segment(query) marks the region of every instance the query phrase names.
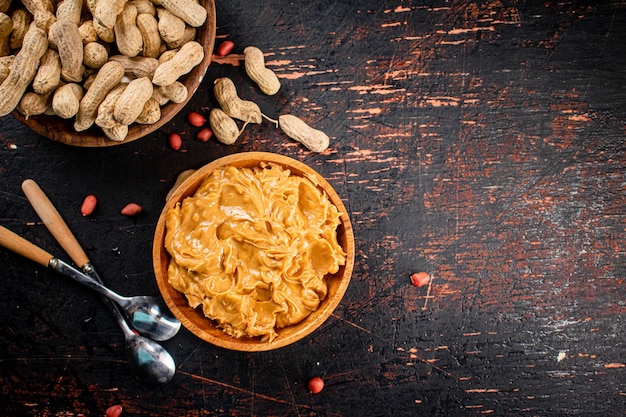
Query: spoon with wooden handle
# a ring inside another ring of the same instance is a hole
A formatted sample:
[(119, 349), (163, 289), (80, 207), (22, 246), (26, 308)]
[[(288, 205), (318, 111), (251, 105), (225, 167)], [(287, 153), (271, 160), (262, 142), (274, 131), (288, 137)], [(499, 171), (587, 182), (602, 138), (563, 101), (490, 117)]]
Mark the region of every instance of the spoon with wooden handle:
[[(132, 331), (119, 311), (115, 310), (117, 313), (116, 317), (125, 335), (127, 355), (131, 369), (139, 381), (147, 385), (156, 385), (165, 383), (171, 380), (175, 373), (175, 364), (173, 358), (163, 347), (153, 340), (139, 335)], [(116, 301), (126, 299), (130, 305), (138, 303), (133, 297), (123, 297), (116, 294), (68, 264), (52, 255), (46, 251), (4, 227), (0, 225), (0, 245), (41, 265), (52, 269)], [(145, 304), (143, 300), (139, 300), (139, 304)]]
[(143, 335), (158, 341), (170, 340), (179, 331), (181, 323), (167, 311), (164, 305), (155, 297), (140, 296), (136, 297), (121, 297), (102, 286), (102, 282), (88, 257), (67, 225), (51, 202), (35, 181), (28, 179), (22, 183), (22, 189), (40, 218), (52, 234), (83, 272), (101, 285), (91, 285), (87, 282), (80, 282), (91, 288), (102, 293), (114, 301), (125, 310), (132, 326)]

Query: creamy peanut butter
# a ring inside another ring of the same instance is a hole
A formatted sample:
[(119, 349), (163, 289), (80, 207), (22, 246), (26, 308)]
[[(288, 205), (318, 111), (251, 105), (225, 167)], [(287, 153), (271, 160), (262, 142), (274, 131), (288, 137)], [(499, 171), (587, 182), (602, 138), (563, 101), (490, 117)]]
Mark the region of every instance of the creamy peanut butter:
[(272, 341), (277, 335), (277, 330), (300, 322), (316, 309), (327, 294), (325, 275), (337, 272), (340, 266), (345, 264), (346, 255), (336, 239), (340, 215), (337, 209), (311, 179), (295, 175), (275, 164), (268, 163), (252, 169), (229, 166), (212, 172), (192, 195), (167, 212), (165, 246), (171, 257), (168, 272), (169, 283), (178, 291), (184, 293), (192, 309), (201, 306), (205, 315), (216, 322), (228, 334), (235, 337), (260, 337), (265, 341)]

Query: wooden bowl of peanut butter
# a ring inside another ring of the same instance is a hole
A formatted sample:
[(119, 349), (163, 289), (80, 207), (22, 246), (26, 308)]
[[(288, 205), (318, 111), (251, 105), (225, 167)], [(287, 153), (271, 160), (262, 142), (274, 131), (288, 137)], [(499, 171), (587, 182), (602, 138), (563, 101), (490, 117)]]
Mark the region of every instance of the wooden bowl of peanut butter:
[(354, 264), (354, 235), (348, 214), (341, 199), (330, 184), (317, 172), (305, 164), (285, 156), (263, 152), (249, 152), (230, 155), (212, 162), (194, 172), (172, 191), (158, 221), (153, 244), (153, 260), (156, 279), (161, 293), (168, 307), (187, 329), (203, 340), (224, 348), (241, 351), (265, 351), (280, 348), (300, 340), (319, 328), (333, 312), (341, 300), (349, 284)]

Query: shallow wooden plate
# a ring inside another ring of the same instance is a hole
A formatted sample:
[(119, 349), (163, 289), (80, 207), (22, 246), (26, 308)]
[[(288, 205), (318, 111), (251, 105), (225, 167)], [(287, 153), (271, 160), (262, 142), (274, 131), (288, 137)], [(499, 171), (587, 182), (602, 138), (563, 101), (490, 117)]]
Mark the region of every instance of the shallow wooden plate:
[(128, 143), (143, 137), (155, 131), (171, 120), (187, 103), (196, 91), (202, 80), (210, 63), (215, 44), (216, 28), (216, 14), (214, 0), (200, 0), (200, 3), (207, 9), (207, 19), (204, 25), (198, 29), (195, 40), (204, 46), (204, 60), (180, 80), (187, 86), (189, 93), (187, 99), (180, 103), (169, 103), (161, 108), (161, 119), (156, 123), (148, 125), (131, 124), (127, 138), (123, 141), (119, 142), (108, 139), (96, 125), (84, 132), (76, 132), (73, 127), (74, 118), (66, 120), (56, 116), (48, 116), (44, 115), (32, 116), (27, 119), (16, 110), (12, 113), (14, 117), (32, 130), (49, 139), (73, 146), (84, 147), (108, 147)]
[[(335, 309), (341, 300), (349, 284), (354, 264), (354, 238), (351, 223), (345, 206), (331, 185), (318, 173), (307, 165), (288, 157), (271, 153), (259, 152), (248, 152), (227, 156), (212, 162), (196, 171), (175, 190), (163, 210), (158, 221), (155, 233), (153, 247), (153, 265), (158, 287), (166, 303), (176, 317), (182, 322), (183, 326), (203, 340), (228, 349), (242, 351), (265, 351), (280, 348), (295, 342), (305, 337), (322, 325)], [(261, 342), (259, 338), (235, 338), (228, 335), (215, 325), (213, 321), (205, 317), (201, 308), (191, 309), (184, 295), (175, 290), (168, 282), (167, 273), (170, 257), (164, 246), (165, 228), (165, 218), (168, 210), (187, 197), (192, 195), (206, 177), (215, 169), (225, 166), (245, 167), (249, 168), (259, 166), (261, 162), (272, 162), (289, 169), (294, 175), (315, 177), (319, 187), (325, 192), (341, 214), (341, 222), (337, 230), (338, 241), (347, 254), (346, 265), (341, 267), (337, 273), (326, 276), (328, 291), (327, 297), (322, 301), (318, 309), (300, 323), (278, 330), (278, 337), (272, 342)]]

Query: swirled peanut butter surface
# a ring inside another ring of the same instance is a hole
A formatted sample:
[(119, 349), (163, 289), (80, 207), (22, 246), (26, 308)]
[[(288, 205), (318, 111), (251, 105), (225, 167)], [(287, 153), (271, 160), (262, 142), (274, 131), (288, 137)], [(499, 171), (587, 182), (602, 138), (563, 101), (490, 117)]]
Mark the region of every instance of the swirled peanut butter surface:
[(265, 341), (272, 341), (277, 335), (278, 329), (300, 322), (316, 309), (327, 294), (325, 275), (335, 273), (345, 262), (346, 255), (337, 240), (336, 230), (339, 223), (339, 212), (324, 193), (308, 178), (294, 175), (277, 165), (269, 163), (253, 169), (229, 166), (212, 172), (192, 195), (167, 212), (165, 246), (171, 257), (168, 272), (169, 283), (178, 291), (184, 293), (192, 309), (201, 306), (205, 315), (216, 322), (228, 334), (235, 337), (260, 337)]

